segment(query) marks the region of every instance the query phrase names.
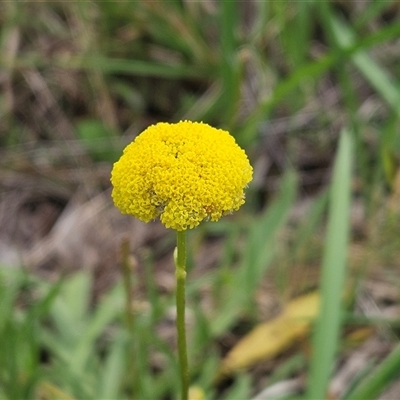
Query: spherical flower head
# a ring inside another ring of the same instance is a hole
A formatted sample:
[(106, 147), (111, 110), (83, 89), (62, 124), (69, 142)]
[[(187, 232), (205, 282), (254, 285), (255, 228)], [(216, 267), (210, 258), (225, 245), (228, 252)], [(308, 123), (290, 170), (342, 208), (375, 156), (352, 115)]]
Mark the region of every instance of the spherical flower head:
[(233, 137), (226, 131), (198, 122), (182, 121), (174, 124), (160, 123), (150, 126), (125, 148), (122, 156), (113, 166), (111, 180), (113, 187), (112, 196), (114, 203), (122, 213), (130, 214), (145, 222), (159, 218), (166, 227), (180, 231), (197, 226), (206, 218), (216, 222), (222, 216), (238, 209), (244, 202), (244, 189), (252, 178), (252, 168), (245, 153), (236, 143)]

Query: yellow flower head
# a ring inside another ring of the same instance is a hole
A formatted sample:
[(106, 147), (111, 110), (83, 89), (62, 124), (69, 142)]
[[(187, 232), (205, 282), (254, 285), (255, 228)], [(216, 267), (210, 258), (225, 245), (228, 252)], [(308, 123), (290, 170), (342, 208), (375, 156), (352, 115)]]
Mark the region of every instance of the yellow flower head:
[(236, 143), (233, 137), (227, 132), (202, 123), (186, 121), (182, 121), (175, 124), (161, 123), (150, 126), (125, 148), (122, 156), (113, 166), (111, 180), (113, 187), (112, 196), (114, 203), (122, 213), (130, 214), (146, 222), (159, 217), (164, 226), (180, 231), (197, 226), (203, 220), (208, 218), (215, 222), (224, 215), (238, 209), (244, 202), (244, 188), (252, 180), (252, 168), (245, 153)]

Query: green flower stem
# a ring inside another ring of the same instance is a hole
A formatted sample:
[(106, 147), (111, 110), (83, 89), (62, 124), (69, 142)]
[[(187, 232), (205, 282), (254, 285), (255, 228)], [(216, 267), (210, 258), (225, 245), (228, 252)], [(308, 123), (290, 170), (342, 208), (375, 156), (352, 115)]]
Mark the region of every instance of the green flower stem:
[(176, 300), (177, 314), (176, 318), (177, 336), (181, 383), (181, 400), (188, 400), (189, 382), (189, 375), (188, 362), (186, 338), (185, 311), (185, 295), (186, 273), (186, 230), (182, 231), (177, 231), (177, 253), (175, 258), (175, 267), (176, 265), (175, 273), (177, 285), (176, 290)]

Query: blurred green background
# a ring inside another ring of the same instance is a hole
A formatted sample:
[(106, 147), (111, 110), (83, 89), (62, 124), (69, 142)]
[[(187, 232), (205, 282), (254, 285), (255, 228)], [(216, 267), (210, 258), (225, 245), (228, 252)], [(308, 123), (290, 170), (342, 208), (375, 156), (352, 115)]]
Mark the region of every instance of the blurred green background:
[[(383, 0), (347, 1), (312, 0), (230, 1), (0, 1), (0, 399), (176, 399), (180, 389), (175, 355), (173, 250), (175, 235), (156, 222), (147, 225), (118, 213), (111, 203), (109, 179), (112, 163), (118, 159), (125, 145), (150, 124), (161, 121), (196, 120), (229, 130), (247, 153), (254, 168), (254, 179), (247, 191), (246, 203), (239, 212), (216, 223), (206, 223), (189, 234), (188, 323), (192, 390), (191, 399), (269, 399), (273, 398), (332, 399), (398, 398), (400, 304), (400, 212), (400, 82), (400, 2)], [(267, 322), (285, 313), (292, 298), (304, 296), (318, 290), (319, 318), (315, 312), (289, 311), (308, 323), (284, 343), (275, 343)], [(267, 339), (236, 347), (254, 328), (262, 326)], [(232, 349), (240, 348), (239, 360), (233, 357)], [(253, 357), (254, 347), (263, 355)]]

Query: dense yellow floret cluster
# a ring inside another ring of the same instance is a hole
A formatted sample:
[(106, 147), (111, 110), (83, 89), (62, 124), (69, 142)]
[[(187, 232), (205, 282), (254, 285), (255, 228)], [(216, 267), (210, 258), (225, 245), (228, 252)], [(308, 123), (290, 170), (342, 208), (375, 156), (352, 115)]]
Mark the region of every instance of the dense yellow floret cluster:
[(150, 126), (125, 148), (122, 156), (113, 166), (111, 180), (113, 187), (112, 196), (114, 203), (122, 213), (130, 214), (146, 222), (160, 217), (161, 222), (167, 227), (180, 231), (197, 226), (204, 218), (216, 221), (222, 216), (239, 208), (244, 202), (244, 189), (252, 178), (252, 168), (245, 153), (236, 143), (233, 137), (227, 132), (202, 123), (187, 121), (182, 121), (174, 124), (160, 123)]

